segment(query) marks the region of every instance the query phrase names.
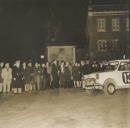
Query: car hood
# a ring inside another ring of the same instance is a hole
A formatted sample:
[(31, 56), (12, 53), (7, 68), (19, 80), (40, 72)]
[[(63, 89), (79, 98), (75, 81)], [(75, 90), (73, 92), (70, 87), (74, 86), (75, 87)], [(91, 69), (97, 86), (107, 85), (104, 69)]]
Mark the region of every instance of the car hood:
[(96, 72), (84, 75), (83, 78), (96, 78), (96, 74), (103, 75), (107, 73), (108, 74), (110, 74), (114, 71), (103, 71), (105, 72), (98, 71), (100, 72)]

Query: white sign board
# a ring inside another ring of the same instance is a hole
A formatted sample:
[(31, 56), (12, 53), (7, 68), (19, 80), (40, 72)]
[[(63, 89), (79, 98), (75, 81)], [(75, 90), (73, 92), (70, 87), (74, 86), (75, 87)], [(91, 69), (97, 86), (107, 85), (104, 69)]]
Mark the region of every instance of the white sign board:
[(54, 60), (63, 61), (61, 60), (66, 61), (73, 63), (75, 63), (75, 46), (48, 46), (47, 48), (48, 52), (47, 56), (48, 54), (48, 61), (50, 62)]

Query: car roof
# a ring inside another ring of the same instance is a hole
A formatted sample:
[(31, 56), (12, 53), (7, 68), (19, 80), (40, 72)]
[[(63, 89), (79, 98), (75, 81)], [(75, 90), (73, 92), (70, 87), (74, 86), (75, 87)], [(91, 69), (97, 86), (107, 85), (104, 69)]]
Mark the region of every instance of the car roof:
[(130, 63), (130, 59), (123, 59), (119, 60), (112, 60), (108, 62), (112, 62), (117, 61), (120, 62), (128, 62), (129, 61)]

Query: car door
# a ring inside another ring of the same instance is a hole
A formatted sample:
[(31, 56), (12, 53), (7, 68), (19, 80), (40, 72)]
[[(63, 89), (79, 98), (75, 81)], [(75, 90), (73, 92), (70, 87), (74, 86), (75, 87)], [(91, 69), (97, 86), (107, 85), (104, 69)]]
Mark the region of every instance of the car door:
[(121, 62), (118, 70), (118, 85), (123, 88), (127, 88), (130, 87), (130, 62), (128, 61), (123, 61), (125, 62)]

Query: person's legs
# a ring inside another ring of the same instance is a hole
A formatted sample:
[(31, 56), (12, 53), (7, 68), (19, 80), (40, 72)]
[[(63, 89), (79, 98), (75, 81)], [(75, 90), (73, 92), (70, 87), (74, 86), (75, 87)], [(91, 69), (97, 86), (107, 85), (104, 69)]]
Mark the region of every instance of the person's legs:
[(74, 82), (74, 88), (78, 87), (77, 86), (77, 84), (75, 80)]
[(37, 77), (37, 89), (39, 92), (40, 88), (40, 77)]
[(81, 81), (78, 80), (78, 87), (81, 87)]
[(6, 87), (7, 83), (7, 80), (4, 80), (3, 83), (3, 93), (6, 93), (6, 89), (7, 85)]
[(76, 88), (80, 87), (79, 86), (79, 82), (77, 80), (76, 82)]
[(50, 75), (48, 73), (47, 82), (48, 89), (50, 89), (51, 81), (50, 83), (51, 78), (50, 80)]
[(68, 79), (66, 82), (66, 88), (68, 88)]
[(80, 82), (80, 87), (82, 87), (82, 81), (80, 79), (79, 84)]
[(23, 80), (22, 83), (22, 92), (25, 92), (25, 80)]
[(32, 90), (36, 90), (37, 83), (33, 84), (35, 83), (32, 83)]
[(43, 90), (46, 89), (46, 78), (44, 76), (43, 81)]
[(73, 81), (69, 80), (69, 88), (73, 87), (72, 86), (72, 82)]
[(29, 91), (32, 91), (33, 90), (33, 86), (30, 82), (29, 87)]
[(30, 83), (30, 90), (36, 90), (36, 80), (33, 78)]
[(27, 91), (28, 91), (28, 86), (30, 85), (26, 83), (24, 87), (24, 90)]
[(64, 88), (67, 88), (67, 80), (65, 80), (65, 84)]
[(18, 93), (22, 93), (22, 88), (18, 88)]
[(7, 83), (7, 92), (10, 92), (11, 82), (11, 80), (8, 80)]
[(39, 89), (40, 91), (42, 88), (42, 77), (40, 75), (39, 79), (40, 77)]
[(37, 81), (33, 81), (32, 84), (32, 90), (34, 90), (34, 92), (37, 88), (36, 89), (37, 85)]
[(2, 92), (3, 83), (0, 83), (0, 92)]
[(13, 88), (13, 93), (18, 93), (18, 92), (17, 88)]

